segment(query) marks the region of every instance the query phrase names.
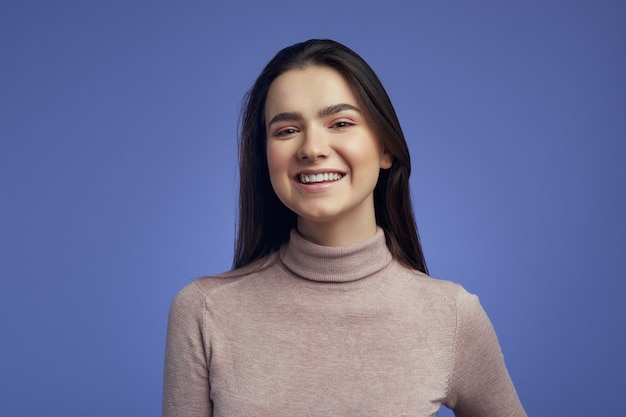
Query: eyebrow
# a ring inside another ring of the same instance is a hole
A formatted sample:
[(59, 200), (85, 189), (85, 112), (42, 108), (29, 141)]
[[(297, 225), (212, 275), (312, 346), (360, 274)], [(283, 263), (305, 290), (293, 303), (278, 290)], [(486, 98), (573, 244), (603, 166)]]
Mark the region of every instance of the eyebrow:
[[(322, 109), (318, 113), (318, 117), (321, 118), (327, 117), (341, 112), (351, 110), (360, 113), (360, 109), (355, 106), (346, 103), (337, 104), (328, 106)], [(268, 127), (273, 124), (285, 121), (303, 121), (303, 115), (298, 112), (284, 112), (276, 115), (272, 118), (268, 124)]]

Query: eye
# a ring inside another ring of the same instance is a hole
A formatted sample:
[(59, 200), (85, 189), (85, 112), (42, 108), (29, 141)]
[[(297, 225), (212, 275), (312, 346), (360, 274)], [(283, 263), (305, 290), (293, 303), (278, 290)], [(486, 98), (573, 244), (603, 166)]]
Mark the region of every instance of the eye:
[(285, 128), (275, 132), (273, 136), (277, 137), (281, 137), (288, 136), (292, 135), (298, 132), (298, 130), (294, 128)]
[(335, 123), (330, 127), (337, 129), (341, 129), (346, 128), (350, 126), (353, 126), (354, 124), (347, 121), (339, 121)]

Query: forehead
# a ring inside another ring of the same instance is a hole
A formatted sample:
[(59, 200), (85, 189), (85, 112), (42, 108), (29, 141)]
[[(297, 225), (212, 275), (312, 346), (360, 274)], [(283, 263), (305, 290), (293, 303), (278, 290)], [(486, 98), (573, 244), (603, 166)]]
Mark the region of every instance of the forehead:
[(304, 113), (315, 112), (324, 107), (341, 103), (350, 104), (357, 107), (357, 100), (350, 85), (338, 71), (332, 68), (324, 66), (310, 66), (303, 68), (292, 69), (282, 74), (273, 81), (269, 89), (265, 104), (265, 119), (271, 118), (273, 114), (288, 111), (296, 111)]

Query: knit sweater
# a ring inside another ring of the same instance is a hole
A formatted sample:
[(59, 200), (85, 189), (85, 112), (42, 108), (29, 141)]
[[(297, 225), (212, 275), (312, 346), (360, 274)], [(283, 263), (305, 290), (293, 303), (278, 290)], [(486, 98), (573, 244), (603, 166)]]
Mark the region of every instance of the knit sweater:
[(171, 306), (167, 337), (163, 406), (163, 415), (167, 417), (294, 416), (435, 416), (442, 404), (454, 410), (457, 416), (501, 417), (526, 416), (505, 366), (500, 347), (492, 326), (477, 298), (457, 284), (433, 278), (403, 266), (393, 259), (386, 246), (384, 232), (379, 228), (374, 237), (349, 247), (326, 247), (313, 244), (292, 230), (289, 242), (278, 251), (251, 265), (218, 276), (196, 279), (179, 292)]

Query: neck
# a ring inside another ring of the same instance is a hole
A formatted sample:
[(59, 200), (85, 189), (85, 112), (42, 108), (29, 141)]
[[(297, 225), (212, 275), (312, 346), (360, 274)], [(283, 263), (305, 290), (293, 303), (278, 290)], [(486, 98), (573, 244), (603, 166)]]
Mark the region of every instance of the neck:
[(351, 224), (354, 222), (312, 222), (298, 217), (297, 226), (297, 230), (300, 235), (307, 240), (318, 245), (334, 247), (347, 246), (361, 242), (370, 238), (376, 234), (377, 226), (374, 220), (365, 224)]
[(311, 281), (336, 284), (340, 283), (360, 286), (370, 281), (366, 279), (387, 266), (392, 260), (392, 256), (387, 247), (384, 231), (378, 227), (376, 233), (370, 238), (353, 245), (337, 247), (324, 246), (318, 245), (302, 237), (296, 230), (292, 229), (290, 233), (290, 238), (287, 244), (280, 247), (279, 256), (285, 266), (296, 275)]

